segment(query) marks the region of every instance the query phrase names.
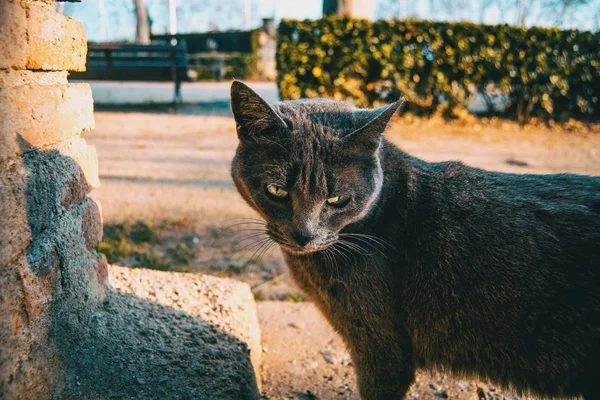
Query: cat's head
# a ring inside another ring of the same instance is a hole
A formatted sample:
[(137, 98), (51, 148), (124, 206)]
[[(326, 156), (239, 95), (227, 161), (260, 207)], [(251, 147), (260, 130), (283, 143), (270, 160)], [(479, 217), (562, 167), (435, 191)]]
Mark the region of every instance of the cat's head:
[(300, 254), (323, 250), (337, 241), (339, 232), (345, 227), (362, 219), (370, 212), (382, 189), (383, 175), (379, 157), (382, 133), (402, 102), (371, 110), (358, 109), (348, 103), (319, 99), (280, 102), (271, 107), (257, 94), (241, 82), (234, 81), (231, 88), (231, 103), (240, 141), (232, 165), (232, 177), (240, 194), (267, 222), (267, 233), (288, 252)]

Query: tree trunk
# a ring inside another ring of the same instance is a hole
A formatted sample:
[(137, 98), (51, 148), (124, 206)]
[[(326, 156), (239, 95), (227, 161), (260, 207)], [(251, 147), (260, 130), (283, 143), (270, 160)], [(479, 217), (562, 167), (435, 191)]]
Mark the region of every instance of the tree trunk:
[(364, 18), (371, 19), (373, 16), (373, 0), (323, 0), (323, 15), (334, 15), (347, 16), (355, 18)]
[(135, 0), (136, 22), (137, 20), (136, 35), (136, 39), (138, 43), (146, 45), (150, 43), (150, 34), (148, 12), (145, 4), (145, 0)]
[(346, 2), (345, 0), (323, 0), (323, 15), (344, 15), (345, 6), (344, 8), (344, 6)]

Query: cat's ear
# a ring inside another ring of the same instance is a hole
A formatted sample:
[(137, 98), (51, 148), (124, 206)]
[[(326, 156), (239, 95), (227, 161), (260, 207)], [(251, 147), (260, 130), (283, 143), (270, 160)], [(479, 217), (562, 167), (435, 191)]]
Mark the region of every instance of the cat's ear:
[(278, 114), (255, 92), (242, 82), (238, 81), (234, 81), (231, 86), (231, 90), (230, 94), (232, 111), (235, 119), (238, 136), (240, 140), (249, 140), (257, 136), (269, 133), (282, 128), (287, 128), (286, 124)]
[(393, 103), (373, 110), (361, 110), (355, 112), (355, 120), (360, 127), (356, 130), (342, 138), (343, 144), (347, 151), (360, 153), (371, 152), (375, 152), (379, 148), (381, 141), (381, 137), (393, 117), (405, 100), (401, 99)]

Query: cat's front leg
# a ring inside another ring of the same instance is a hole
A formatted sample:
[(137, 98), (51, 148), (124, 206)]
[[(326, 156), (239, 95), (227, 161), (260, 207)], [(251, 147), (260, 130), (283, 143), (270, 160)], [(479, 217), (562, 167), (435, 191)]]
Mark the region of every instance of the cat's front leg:
[(414, 381), (415, 375), (415, 368), (413, 363), (407, 359), (404, 352), (396, 348), (383, 347), (377, 349), (363, 348), (357, 351), (353, 351), (352, 358), (355, 368), (358, 380), (359, 390), (362, 398), (366, 400), (399, 400), (403, 399), (409, 388)]

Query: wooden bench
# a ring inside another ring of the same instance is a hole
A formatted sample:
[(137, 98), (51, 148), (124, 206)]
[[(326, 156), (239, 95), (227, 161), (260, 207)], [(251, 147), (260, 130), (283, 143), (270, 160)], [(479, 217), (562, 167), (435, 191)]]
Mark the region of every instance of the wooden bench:
[(83, 72), (74, 72), (69, 76), (73, 79), (88, 80), (146, 81), (171, 81), (175, 83), (174, 102), (178, 103), (182, 101), (181, 86), (182, 81), (189, 81), (188, 72), (189, 67), (186, 47), (181, 45), (174, 46), (166, 45), (134, 45), (112, 44), (90, 44), (88, 45), (87, 62), (87, 70)]
[(203, 71), (210, 71), (214, 76), (217, 82), (221, 82), (225, 76), (225, 74), (231, 69), (224, 63), (231, 58), (231, 54), (219, 53), (197, 53), (188, 55), (188, 59), (190, 62), (190, 68), (198, 72)]

